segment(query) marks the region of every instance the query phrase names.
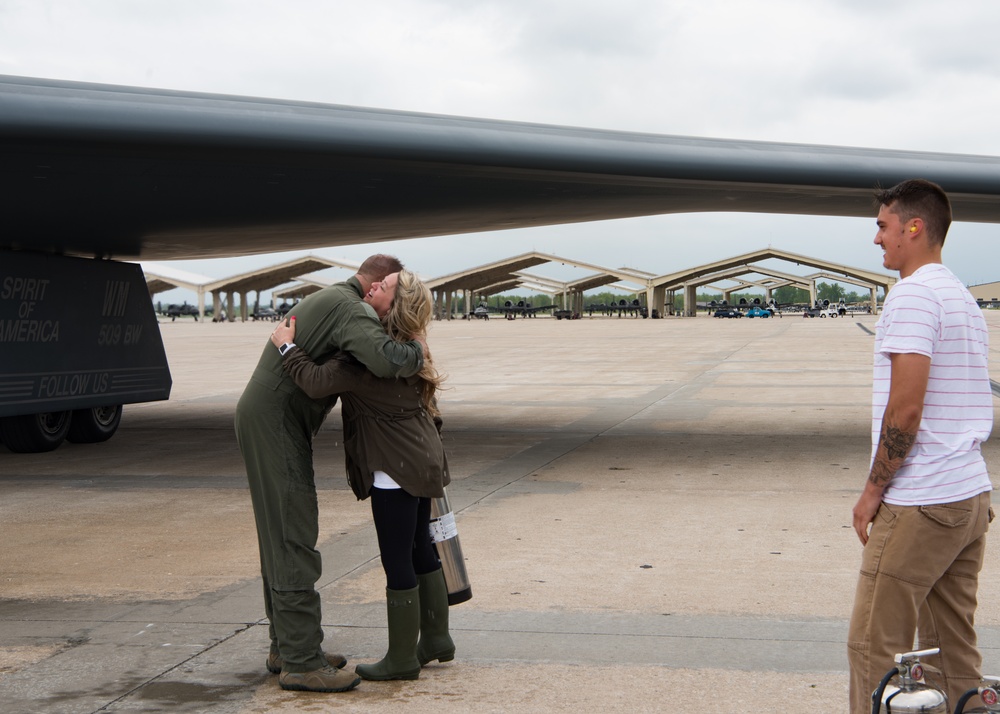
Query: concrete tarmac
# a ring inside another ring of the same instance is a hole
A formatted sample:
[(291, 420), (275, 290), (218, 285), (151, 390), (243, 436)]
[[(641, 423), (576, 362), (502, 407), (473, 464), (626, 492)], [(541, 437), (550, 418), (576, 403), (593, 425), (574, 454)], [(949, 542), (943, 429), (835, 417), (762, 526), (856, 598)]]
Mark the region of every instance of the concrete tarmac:
[[(264, 667), (267, 644), (252, 511), (232, 427), (233, 410), (271, 329), (271, 323), (209, 324), (181, 320), (160, 324), (175, 383), (170, 401), (127, 406), (120, 432), (106, 445), (66, 445), (47, 455), (0, 454), (0, 708), (12, 713), (168, 712), (435, 712), (577, 711), (782, 713), (847, 711), (845, 639), (862, 547), (851, 527), (851, 510), (868, 472), (873, 316), (815, 319), (787, 316), (780, 319), (632, 318), (536, 319), (437, 322), (431, 327), (430, 348), (448, 380), (441, 399), (453, 484), (448, 488), (475, 597), (450, 609), (456, 661), (426, 666), (417, 682), (363, 683), (350, 694), (285, 693)], [(352, 664), (380, 658), (386, 647), (384, 584), (368, 502), (358, 503), (346, 485), (336, 409), (315, 442), (324, 572), (321, 584), (327, 650), (348, 654)], [(986, 673), (1000, 675), (1000, 548), (991, 543), (981, 578), (978, 623)], [(996, 439), (983, 447), (992, 474), (1000, 473)], [(1000, 345), (1000, 313), (987, 312), (994, 345)], [(1000, 359), (993, 349), (993, 376), (1000, 374)]]

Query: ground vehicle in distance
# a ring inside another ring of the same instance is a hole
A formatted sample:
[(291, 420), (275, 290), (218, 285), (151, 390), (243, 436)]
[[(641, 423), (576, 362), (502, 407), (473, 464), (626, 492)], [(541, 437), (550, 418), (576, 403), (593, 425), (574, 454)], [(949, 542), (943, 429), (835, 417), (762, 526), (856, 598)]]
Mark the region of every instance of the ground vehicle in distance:
[(812, 318), (818, 317), (823, 318), (829, 317), (834, 318), (838, 317), (840, 314), (835, 307), (828, 307), (822, 308), (817, 307), (813, 308), (807, 308), (803, 313), (803, 317)]
[(738, 309), (730, 307), (717, 309), (713, 316), (717, 318), (740, 318), (744, 316)]
[(575, 313), (571, 310), (567, 309), (558, 309), (553, 312), (553, 316), (558, 320), (565, 319), (579, 319), (581, 314)]
[(753, 306), (747, 311), (746, 315), (748, 318), (759, 317), (764, 318), (768, 318), (772, 316), (772, 312), (770, 310), (757, 306)]

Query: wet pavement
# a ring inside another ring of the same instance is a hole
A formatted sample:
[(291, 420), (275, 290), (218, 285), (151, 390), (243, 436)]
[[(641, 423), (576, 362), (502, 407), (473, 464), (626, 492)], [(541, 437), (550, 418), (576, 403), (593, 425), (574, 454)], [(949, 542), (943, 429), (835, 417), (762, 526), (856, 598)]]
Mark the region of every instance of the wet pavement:
[[(709, 318), (455, 321), (434, 324), (430, 338), (435, 360), (448, 377), (441, 401), (453, 484), (449, 487), (474, 598), (450, 609), (456, 661), (424, 668), (417, 682), (363, 683), (350, 694), (284, 693), (263, 666), (267, 651), (252, 513), (231, 422), (235, 405), (271, 328), (269, 324), (161, 323), (175, 385), (169, 402), (127, 406), (120, 433), (106, 445), (65, 445), (49, 455), (0, 453), (0, 701), (3, 712), (389, 712), (622, 711), (829, 712), (847, 709), (845, 637), (861, 551), (849, 514), (867, 473), (872, 316), (839, 319), (714, 320)], [(346, 485), (336, 411), (315, 443), (324, 574), (320, 583), (327, 648), (347, 654), (353, 663), (381, 658), (385, 647), (383, 581), (368, 504), (357, 502)], [(978, 622), (987, 673), (1000, 673), (1000, 550), (991, 542), (981, 580)], [(995, 439), (984, 448), (991, 473), (1000, 473)], [(1000, 345), (1000, 314), (988, 313), (994, 345)]]

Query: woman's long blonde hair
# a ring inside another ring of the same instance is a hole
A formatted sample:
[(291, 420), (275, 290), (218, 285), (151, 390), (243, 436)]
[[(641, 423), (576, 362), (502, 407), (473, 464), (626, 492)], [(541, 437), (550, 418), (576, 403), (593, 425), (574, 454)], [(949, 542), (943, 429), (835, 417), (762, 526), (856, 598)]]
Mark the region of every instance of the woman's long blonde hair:
[[(399, 271), (395, 295), (388, 313), (382, 320), (388, 335), (394, 340), (401, 342), (409, 341), (416, 335), (425, 334), (433, 315), (433, 300), (430, 290), (413, 272), (403, 269)], [(435, 394), (443, 379), (434, 366), (429, 351), (424, 358), (422, 370), (417, 375), (421, 380), (421, 398), (425, 408), (433, 417), (439, 414), (436, 405)]]

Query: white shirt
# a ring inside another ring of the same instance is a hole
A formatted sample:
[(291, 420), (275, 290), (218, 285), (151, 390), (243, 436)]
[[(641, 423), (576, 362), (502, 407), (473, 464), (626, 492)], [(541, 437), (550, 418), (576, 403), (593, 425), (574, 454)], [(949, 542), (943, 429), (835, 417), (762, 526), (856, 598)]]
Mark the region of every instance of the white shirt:
[(935, 263), (923, 266), (893, 287), (886, 299), (883, 313), (876, 326), (872, 411), (872, 460), (877, 450), (884, 412), (889, 398), (891, 374), (890, 354), (915, 353), (931, 357), (931, 365), (921, 421), (914, 445), (884, 492), (883, 501), (898, 505), (928, 505), (959, 501), (993, 489), (979, 446), (990, 434), (993, 421), (992, 395), (987, 368), (988, 332), (982, 313), (971, 294), (945, 265)]
[(393, 480), (386, 472), (379, 470), (375, 470), (373, 473), (373, 487), (388, 490), (400, 489), (401, 488), (398, 483)]

